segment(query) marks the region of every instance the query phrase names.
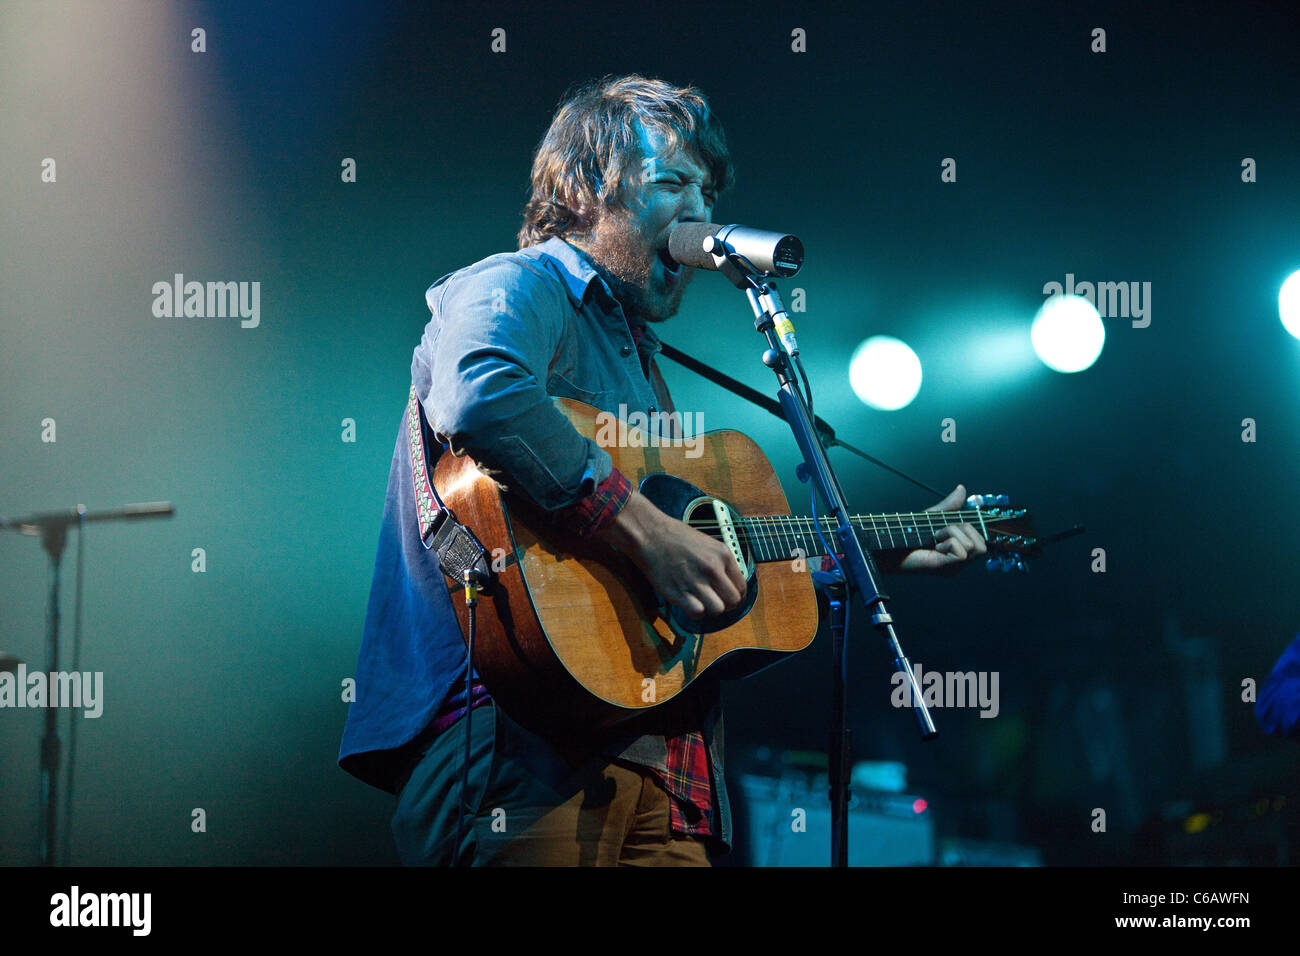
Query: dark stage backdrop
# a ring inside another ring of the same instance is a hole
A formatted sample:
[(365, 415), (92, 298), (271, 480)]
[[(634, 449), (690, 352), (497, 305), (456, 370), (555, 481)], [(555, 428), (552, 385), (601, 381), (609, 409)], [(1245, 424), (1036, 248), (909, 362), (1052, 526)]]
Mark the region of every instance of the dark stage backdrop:
[[(850, 441), (943, 489), (1003, 490), (1034, 509), (1041, 531), (1088, 526), (1019, 577), (970, 567), (954, 578), (889, 578), (898, 629), (914, 661), (931, 670), (999, 672), (1000, 711), (936, 710), (942, 738), (922, 746), (909, 713), (890, 706), (891, 661), (859, 612), (852, 628), (852, 721), (858, 759), (902, 760), (944, 834), (1038, 846), (1049, 863), (1125, 861), (1163, 809), (1295, 792), (1296, 748), (1261, 737), (1241, 682), (1261, 680), (1300, 626), (1296, 580), (1297, 344), (1278, 323), (1277, 288), (1300, 265), (1297, 23), (1289, 4), (1135, 4), (532, 5), (526, 10), (425, 2), (191, 3), (9, 1), (0, 13), (0, 513), (170, 499), (174, 520), (91, 526), (86, 533), (82, 671), (103, 672), (102, 716), (78, 721), (70, 862), (85, 864), (311, 864), (396, 862), (387, 828), (392, 801), (334, 765), (363, 623), (388, 469), (432, 281), (515, 242), (533, 149), (568, 86), (602, 74), (636, 72), (702, 87), (725, 125), (739, 177), (714, 219), (792, 231), (807, 245), (807, 267), (783, 288), (803, 290), (806, 311), (795, 315), (820, 412)], [(728, 748), (738, 771), (755, 748), (825, 750), (830, 649), (824, 635), (803, 657), (727, 689)], [(1111, 317), (1100, 361), (1075, 376), (1049, 372), (1028, 350), (1028, 327), (1050, 281), (1150, 282), (1149, 325)], [(769, 392), (748, 307), (721, 277), (701, 273), (663, 338)], [(36, 861), (39, 711), (0, 709), (0, 863)], [(0, 533), (0, 649), (42, 668), (48, 568), (36, 539)], [(797, 514), (808, 507), (785, 426), (665, 361), (677, 406), (755, 436), (777, 467)], [(849, 354), (872, 333), (908, 340), (926, 368), (918, 399), (897, 413), (869, 410), (848, 387)], [(156, 317), (154, 283), (188, 280), (258, 283), (257, 319)], [(832, 453), (857, 511), (919, 510), (934, 497), (841, 452)], [(64, 563), (64, 663), (70, 668), (75, 540)], [(1093, 832), (1094, 808), (1107, 810), (1107, 832)]]

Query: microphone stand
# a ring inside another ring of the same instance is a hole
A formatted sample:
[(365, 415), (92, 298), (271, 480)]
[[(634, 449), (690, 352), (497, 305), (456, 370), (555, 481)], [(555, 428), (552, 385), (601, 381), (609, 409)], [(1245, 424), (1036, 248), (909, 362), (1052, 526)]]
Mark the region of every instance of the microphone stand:
[[(166, 516), (173, 514), (172, 506), (166, 502), (126, 505), (120, 509), (90, 513), (83, 504), (71, 509), (10, 519), (0, 516), (0, 530), (9, 529), (22, 534), (41, 537), (43, 547), (50, 559), (51, 571), (48, 612), (48, 674), (59, 673), (60, 629), (60, 568), (69, 526), (78, 525), (79, 538), (86, 521), (113, 520)], [(40, 788), (43, 807), (39, 831), (39, 852), (41, 866), (55, 866), (58, 796), (58, 773), (61, 754), (61, 741), (58, 734), (58, 709), (47, 699), (40, 750)], [(16, 688), (18, 693), (25, 693), (25, 688)], [(72, 771), (70, 754), (69, 777)]]
[(845, 638), (846, 601), (856, 596), (871, 616), (873, 626), (885, 636), (897, 670), (907, 677), (913, 709), (923, 739), (929, 740), (938, 735), (920, 687), (895, 632), (892, 619), (876, 580), (878, 573), (868, 549), (863, 547), (851, 524), (849, 507), (829, 460), (815, 422), (797, 386), (794, 370), (777, 334), (778, 321), (790, 325), (776, 288), (766, 273), (760, 273), (743, 257), (729, 252), (724, 242), (706, 240), (705, 248), (712, 256), (716, 269), (746, 295), (755, 316), (755, 329), (767, 339), (761, 361), (777, 376), (780, 407), (804, 458), (804, 473), (836, 519), (836, 531), (844, 551), (841, 566), (848, 595), (840, 596), (832, 586), (828, 591), (832, 615), (831, 628), (835, 642), (832, 692), (833, 722), (829, 762), (831, 817), (831, 864), (840, 868), (848, 864), (848, 786), (851, 753), (847, 720), (847, 645)]

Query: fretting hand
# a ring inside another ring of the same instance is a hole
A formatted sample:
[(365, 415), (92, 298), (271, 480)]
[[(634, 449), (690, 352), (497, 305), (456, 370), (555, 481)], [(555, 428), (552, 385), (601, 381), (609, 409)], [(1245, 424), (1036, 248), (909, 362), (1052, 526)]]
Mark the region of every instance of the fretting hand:
[[(968, 561), (987, 554), (987, 543), (977, 527), (962, 522), (945, 526), (936, 535), (936, 546), (931, 549), (918, 549), (907, 552), (884, 552), (876, 556), (877, 565), (883, 573), (908, 572), (941, 574), (947, 576), (957, 573)], [(929, 512), (954, 511), (964, 507), (967, 495), (965, 487), (959, 483), (946, 498), (925, 510)]]

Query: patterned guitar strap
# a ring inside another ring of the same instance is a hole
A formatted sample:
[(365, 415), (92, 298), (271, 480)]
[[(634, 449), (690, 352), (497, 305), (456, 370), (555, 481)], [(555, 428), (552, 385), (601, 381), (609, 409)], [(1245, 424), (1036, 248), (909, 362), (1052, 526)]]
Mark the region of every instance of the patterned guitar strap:
[(493, 578), (487, 551), (469, 529), (460, 523), (442, 501), (430, 479), (424, 441), (427, 426), (414, 383), (409, 392), (406, 422), (411, 467), (420, 538), (426, 549), (436, 551), (441, 571), (457, 585), (463, 585), (465, 570), (474, 571), (480, 589), (486, 590)]

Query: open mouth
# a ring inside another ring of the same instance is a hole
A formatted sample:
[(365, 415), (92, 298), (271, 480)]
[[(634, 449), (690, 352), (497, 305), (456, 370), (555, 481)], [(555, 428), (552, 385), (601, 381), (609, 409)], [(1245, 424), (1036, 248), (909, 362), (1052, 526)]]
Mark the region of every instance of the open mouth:
[(666, 246), (658, 249), (658, 256), (666, 271), (671, 275), (676, 276), (679, 272), (681, 268), (680, 264), (675, 261), (670, 254)]

